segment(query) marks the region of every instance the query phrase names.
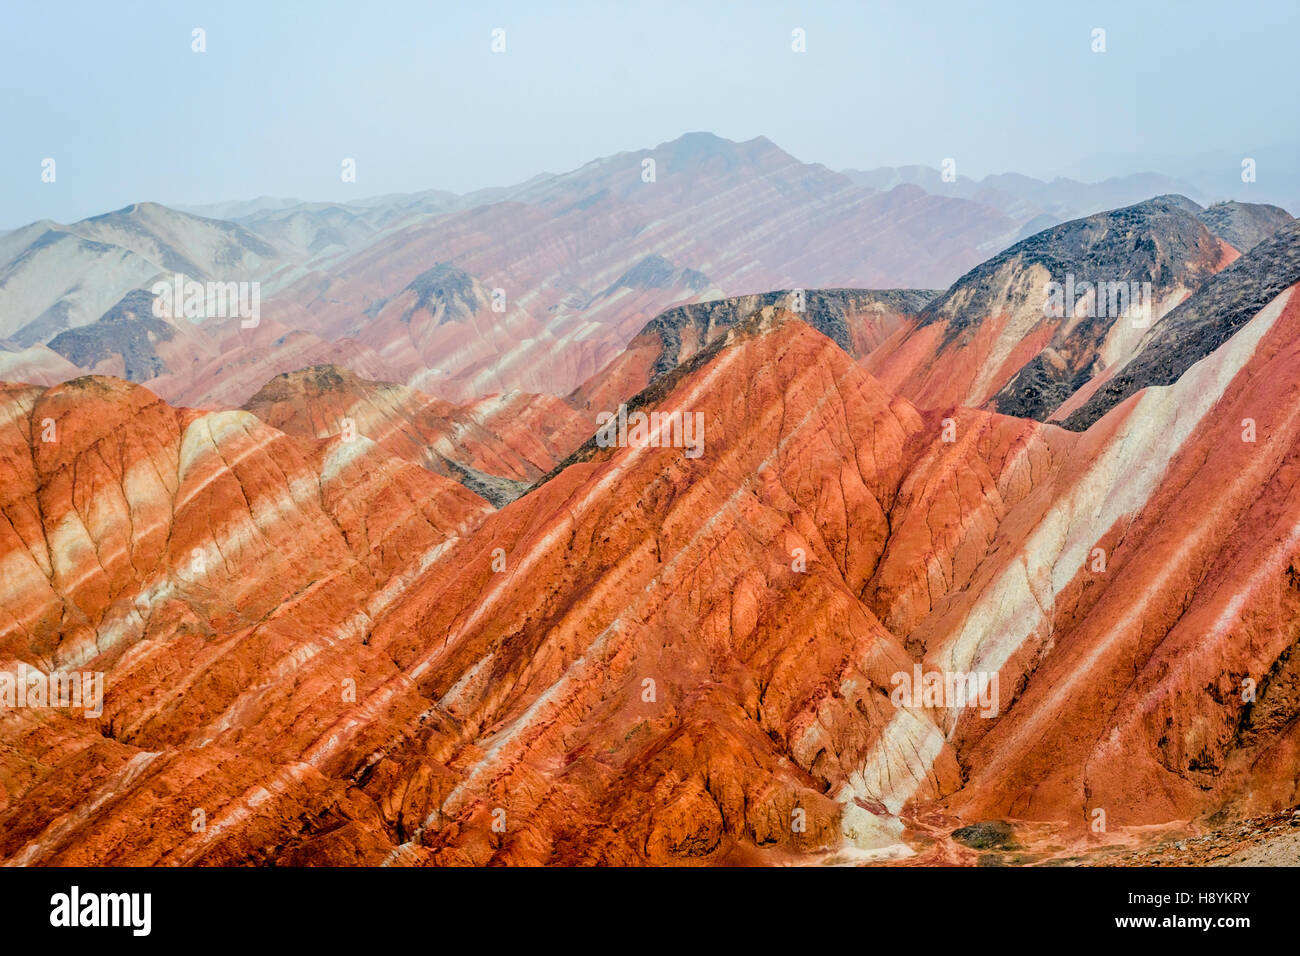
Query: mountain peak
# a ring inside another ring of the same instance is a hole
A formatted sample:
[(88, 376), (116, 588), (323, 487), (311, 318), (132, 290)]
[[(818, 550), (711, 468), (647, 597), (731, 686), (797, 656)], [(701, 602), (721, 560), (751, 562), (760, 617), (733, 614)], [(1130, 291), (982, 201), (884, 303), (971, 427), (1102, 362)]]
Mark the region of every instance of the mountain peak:
[(721, 161), (729, 171), (745, 164), (752, 164), (780, 159), (795, 160), (765, 137), (757, 137), (740, 143), (709, 132), (697, 131), (686, 133), (671, 141), (659, 144), (653, 152), (666, 155), (669, 172), (677, 172), (700, 167), (713, 162)]
[(697, 292), (708, 288), (709, 278), (697, 270), (686, 268), (679, 268), (666, 258), (657, 254), (651, 254), (641, 259), (610, 286), (603, 294), (609, 294), (621, 288), (664, 289), (680, 286)]
[(1230, 244), (1244, 254), (1273, 235), (1293, 221), (1293, 217), (1283, 209), (1274, 205), (1221, 201), (1198, 213), (1198, 218), (1217, 236)]
[(408, 313), (421, 309), (432, 311), (440, 304), (443, 308), (445, 317), (449, 319), (462, 318), (471, 315), (481, 307), (484, 297), (476, 280), (467, 272), (449, 262), (441, 262), (416, 276), (403, 291), (415, 293), (416, 299)]

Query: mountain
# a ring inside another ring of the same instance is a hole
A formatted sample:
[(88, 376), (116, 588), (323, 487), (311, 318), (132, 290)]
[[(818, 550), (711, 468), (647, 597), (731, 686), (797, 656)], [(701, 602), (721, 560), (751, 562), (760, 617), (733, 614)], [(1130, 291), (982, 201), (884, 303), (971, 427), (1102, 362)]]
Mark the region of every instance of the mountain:
[[(975, 200), (929, 196), (909, 182), (879, 191), (755, 141), (692, 136), (502, 190), (255, 209), (235, 224), (139, 206), (71, 228), (44, 223), (0, 235), (1, 267), (29, 292), (54, 246), (96, 290), (49, 285), (64, 305), (0, 341), (0, 366), (33, 381), (0, 385), (0, 862), (45, 865), (504, 865), (995, 864), (1101, 862), (1144, 855), (1162, 833), (1220, 834), (1244, 820), (1276, 821), (1300, 804), (1300, 631), (1300, 224), (1278, 208), (1167, 195), (1056, 224), (1011, 243), (977, 236), (1021, 225)], [(134, 278), (96, 311), (126, 273), (183, 261), (199, 275), (265, 283), (261, 319), (173, 317)], [(807, 281), (901, 267), (913, 275), (988, 247), (947, 289)], [(86, 707), (26, 696), (73, 683), (104, 691)]]
[(137, 203), (123, 209), (66, 226), (51, 222), (37, 223), (5, 235), (0, 243), (0, 337), (7, 337), (24, 346), (45, 343), (64, 330), (74, 329), (96, 320), (133, 290), (150, 288), (157, 279), (169, 280), (178, 272), (194, 280), (246, 281), (266, 277), (282, 263), (280, 251), (238, 224), (196, 217), (153, 203)]
[(80, 376), (84, 371), (47, 347), (39, 345), (25, 348), (10, 341), (0, 340), (0, 382), (19, 382), (45, 386), (53, 385)]
[(569, 398), (576, 405), (594, 410), (612, 408), (725, 336), (735, 326), (764, 307), (782, 307), (791, 310), (854, 357), (866, 356), (941, 293), (931, 290), (812, 289), (782, 291), (720, 299), (668, 309), (647, 323), (617, 358), (581, 386)]
[[(1008, 570), (1004, 589), (1019, 579), (1025, 617), (1048, 647), (1017, 704), (969, 750), (970, 781), (952, 806), (962, 815), (987, 816), (1005, 812), (1034, 819), (1104, 810), (1105, 820), (1153, 822), (1204, 817), (1209, 825), (1296, 803), (1295, 623), (1299, 608), (1295, 464), (1300, 441), (1294, 396), (1300, 304), (1293, 284), (1255, 313), (1220, 347), (1189, 367), (1172, 386), (1150, 386), (1114, 408), (1080, 436), (1077, 456), (1087, 464), (1074, 479), (1077, 491), (1021, 550), (1043, 554), (1044, 561)], [(1010, 590), (994, 591), (969, 613), (978, 634), (1022, 633), (1027, 625), (1013, 622)], [(1105, 550), (1104, 571), (1075, 571), (1092, 540)], [(1062, 558), (1045, 541), (1068, 542)]]
[[(79, 372), (107, 371), (149, 384), (170, 400), (206, 407), (241, 405), (271, 376), (311, 365), (342, 362), (362, 376), (399, 381), (459, 404), (491, 392), (569, 393), (616, 359), (645, 324), (668, 307), (775, 288), (942, 286), (1013, 239), (1018, 225), (987, 205), (902, 186), (884, 192), (864, 187), (820, 165), (802, 163), (761, 137), (741, 144), (705, 133), (690, 133), (652, 149), (607, 156), (565, 174), (542, 174), (515, 186), (458, 195), (439, 191), (373, 197), (348, 203), (306, 203), (270, 198), (174, 209), (147, 202), (70, 225), (42, 222), (0, 235), (0, 334), (19, 349), (42, 345), (111, 314), (128, 295), (146, 295), (157, 281), (182, 273), (196, 282), (258, 282), (262, 321), (277, 334), (257, 337), (258, 352), (223, 328), (222, 317), (189, 317), (220, 354), (198, 346), (174, 362), (155, 347), (169, 331), (110, 319), (106, 328), (64, 338), (54, 351), (87, 357)], [(438, 278), (452, 271), (474, 285), (472, 314), (454, 320), (438, 298), (455, 291)], [(50, 366), (36, 363), (32, 375), (49, 375)]]
[[(121, 325), (63, 339), (56, 352), (98, 357), (78, 372), (107, 371), (149, 384), (170, 400), (204, 407), (241, 406), (273, 375), (317, 364), (343, 364), (364, 377), (400, 382), (459, 404), (496, 391), (567, 395), (615, 362), (650, 320), (675, 305), (796, 288), (942, 288), (1000, 251), (1074, 216), (1188, 186), (1180, 180), (1144, 174), (1087, 184), (1061, 178), (1050, 183), (1011, 173), (949, 183), (927, 166), (840, 173), (799, 161), (762, 137), (739, 143), (705, 133), (689, 133), (655, 148), (616, 154), (562, 174), (541, 174), (521, 184), (457, 196), (443, 191), (377, 196), (346, 203), (311, 203), (271, 198), (186, 208), (231, 217), (227, 222), (144, 202), (68, 226), (41, 222), (0, 236), (0, 334), (19, 349), (50, 344), (56, 336), (99, 321), (128, 296), (180, 271), (200, 281), (258, 281), (262, 318), (275, 335), (250, 338), (230, 335), (219, 319), (195, 320), (209, 343), (174, 361), (147, 346), (168, 332)], [(1258, 243), (1285, 220), (1282, 210), (1239, 203), (1206, 213), (1206, 227), (1233, 247)], [(443, 273), (473, 284), (473, 307), (466, 317), (449, 319), (464, 303), (439, 303)], [(49, 377), (51, 366), (35, 362), (31, 375)]]
[(61, 332), (49, 341), (48, 347), (79, 368), (98, 374), (114, 375), (135, 382), (143, 382), (169, 372), (188, 372), (196, 365), (215, 356), (217, 348), (208, 336), (185, 319), (159, 318), (154, 313), (154, 296), (143, 290), (133, 290), (94, 322)]
[(1300, 278), (1300, 220), (1293, 220), (1207, 282), (1199, 292), (1170, 312), (1126, 362), (1099, 382), (1086, 398), (1063, 422), (1066, 428), (1084, 429), (1120, 402), (1147, 386), (1173, 384), (1191, 367), (1214, 352)]
[[(1079, 432), (976, 408), (921, 409), (885, 388), (845, 347), (775, 301), (688, 308), (656, 328), (708, 331), (694, 347), (673, 352), (627, 407), (658, 414), (646, 441), (587, 442), (501, 509), (426, 466), (486, 465), (535, 446), (475, 439), (477, 419), (413, 392), (323, 368), (275, 379), (250, 406), (294, 435), (243, 411), (176, 411), (139, 386), (96, 376), (47, 389), (9, 386), (0, 449), (7, 618), (0, 639), (10, 665), (105, 673), (103, 714), (14, 708), (0, 724), (0, 858), (19, 863), (534, 864), (976, 862), (962, 824), (1014, 832), (1026, 859), (1044, 862), (1133, 841), (1174, 819), (1213, 825), (1294, 805), (1300, 768), (1293, 650), (1300, 555), (1300, 420), (1294, 400), (1300, 313), (1295, 280), (1275, 294), (1237, 292), (1289, 260), (1291, 225), (1216, 275), (1183, 307), (1244, 309), (1245, 319), (1171, 384), (1149, 384)], [(1039, 249), (1104, 259), (1115, 241), (1150, 254), (1144, 224), (1158, 216), (1168, 231), (1150, 262), (1180, 281), (1202, 265), (1203, 225), (1178, 202), (1165, 202), (1069, 230)], [(896, 697), (900, 676), (984, 674), (979, 708)], [(845, 302), (920, 308), (921, 294), (826, 293), (814, 315), (853, 350)], [(344, 411), (376, 436), (334, 434)]]
[[(801, 323), (776, 326), (770, 314), (676, 384), (669, 406), (702, 404), (715, 447), (695, 464), (677, 449), (621, 449), (604, 461), (573, 467), (479, 524), (472, 543), (453, 543), (446, 522), (410, 529), (419, 545), (388, 549), (371, 526), (384, 502), (367, 498), (380, 480), (345, 445), (330, 439), (303, 460), (293, 439), (237, 413), (211, 413), (184, 426), (143, 392), (102, 380), (20, 395), (36, 417), (57, 409), (65, 420), (92, 390), (119, 413), (97, 417), (129, 448), (148, 437), (159, 475), (180, 474), (180, 486), (153, 490), (161, 514), (185, 523), (189, 507), (231, 514), (232, 524), (137, 525), (175, 549), (159, 566), (131, 560), (131, 541), (106, 568), (132, 627), (89, 614), (83, 640), (45, 638), (39, 625), (98, 582), (75, 567), (46, 585), (54, 594), (20, 604), (23, 650), (55, 665), (86, 659), (93, 633), (115, 690), (100, 722), (67, 718), (50, 728), (5, 725), (46, 757), (11, 792), (0, 849), (6, 859), (204, 862), (263, 859), (294, 861), (660, 861), (812, 851), (839, 844), (838, 815), (852, 796), (851, 761), (841, 768), (818, 753), (815, 714), (856, 738), (854, 754), (879, 737), (887, 718), (867, 689), (908, 658), (853, 594), (870, 571), (870, 557), (845, 550), (861, 533), (880, 546), (887, 534), (877, 499), (891, 495), (905, 463), (890, 453), (923, 427), (921, 419), (874, 386), (837, 346)], [(243, 572), (249, 581), (222, 593), (223, 616), (200, 618), (172, 639), (166, 622), (194, 614), (184, 570), (195, 547), (209, 548), (221, 583)], [(865, 456), (846, 498), (825, 496), (839, 482), (800, 481), (809, 462), (836, 462), (860, 429), (879, 431), (881, 471)], [(353, 570), (355, 541), (340, 541), (322, 506), (345, 528), (371, 529), (367, 543), (385, 562), (367, 573)], [(568, 754), (554, 789), (516, 785), (546, 753)], [(278, 545), (275, 584), (246, 606), (253, 576), (243, 569)], [(484, 839), (479, 823), (507, 795), (508, 840)], [(219, 558), (252, 519), (263, 533), (227, 567)], [(282, 641), (325, 615), (337, 624), (303, 648)], [(831, 687), (858, 681), (864, 711), (836, 706)], [(809, 575), (789, 572), (789, 548), (807, 548)], [(212, 435), (219, 444), (190, 461), (190, 435)], [(183, 824), (196, 804), (207, 808), (208, 827), (198, 834)], [(700, 562), (724, 543), (743, 559), (718, 565)], [(470, 499), (453, 497), (452, 522), (473, 521)], [(121, 492), (119, 478), (92, 505), (102, 514)], [(57, 449), (64, 474), (85, 454), (77, 448)], [(186, 672), (183, 684), (156, 684), (158, 670)], [(68, 509), (55, 496), (41, 512), (56, 521)], [(807, 809), (806, 831), (787, 827), (794, 808)], [(127, 812), (155, 820), (153, 828), (122, 825)], [(643, 706), (646, 677), (658, 681), (654, 707)], [(31, 482), (60, 487), (36, 462)], [(74, 810), (101, 792), (113, 795), (86, 812)], [(787, 529), (795, 500), (811, 511)], [(673, 597), (693, 587), (705, 600), (682, 603)], [(16, 554), (37, 556), (31, 531)], [(492, 570), (497, 547), (504, 549), (505, 573)], [(335, 692), (353, 674), (355, 697)], [(400, 576), (402, 587), (382, 583), (380, 571)], [(83, 427), (78, 440), (98, 444), (98, 435)], [(304, 573), (319, 583), (297, 596)], [(646, 510), (619, 514), (637, 496)], [(137, 584), (134, 564), (152, 568)], [(37, 568), (24, 581), (49, 581)], [(781, 591), (765, 598), (765, 579)]]
[(247, 402), (244, 408), (286, 434), (310, 438), (334, 437), (348, 427), (386, 452), (453, 479), (500, 506), (549, 471), (594, 430), (596, 423), (553, 396), (518, 394), (488, 396), (464, 406), (455, 406), (402, 385), (365, 381), (343, 367), (319, 366), (277, 376)]
[(244, 330), (238, 317), (224, 321), (205, 323), (202, 329), (215, 346), (215, 354), (191, 366), (173, 368), (144, 382), (156, 394), (175, 404), (216, 409), (238, 407), (269, 380), (286, 371), (325, 365), (341, 367), (369, 380), (390, 381), (400, 376), (372, 349), (350, 337), (331, 341), (263, 318), (256, 328)]
[[(418, 355), (426, 368), (409, 372), (406, 383), (457, 402), (487, 391), (520, 390), (565, 395), (608, 364), (654, 315), (673, 305), (776, 288), (941, 286), (1010, 240), (1016, 225), (986, 207), (959, 199), (935, 197), (909, 185), (884, 193), (855, 186), (848, 178), (816, 164), (803, 164), (761, 137), (741, 144), (697, 132), (658, 147), (600, 159), (569, 173), (536, 179), (496, 199), (402, 226), (351, 254), (290, 284), (263, 306), (268, 317), (325, 338), (355, 337), (384, 354), (405, 354), (398, 366), (406, 370)], [(430, 269), (456, 269), (477, 283), (475, 318), (455, 325), (439, 321), (426, 344), (407, 340), (428, 330), (428, 323), (400, 321), (422, 295), (412, 285), (428, 281)], [(482, 295), (495, 292), (504, 313), (482, 315)], [(435, 357), (428, 350), (444, 336), (453, 343)]]
[(304, 204), (302, 200), (290, 198), (266, 196), (260, 196), (250, 200), (241, 200), (193, 205), (173, 205), (178, 211), (205, 218), (231, 220), (240, 219), (266, 212), (277, 212)]
[(864, 360), (864, 366), (887, 386), (925, 407), (987, 405), (1005, 413), (1046, 420), (1075, 393), (1131, 355), (1147, 330), (1240, 253), (1214, 235), (1197, 216), (1202, 208), (1183, 197), (1159, 197), (1142, 203), (1055, 226), (1016, 244), (972, 270)]
[(868, 171), (844, 170), (845, 174), (857, 183), (875, 189), (890, 189), (902, 184), (916, 185), (935, 195), (955, 196), (977, 202), (997, 210), (1018, 223), (1038, 222), (1037, 231), (1059, 222), (1137, 203), (1154, 195), (1175, 194), (1204, 198), (1202, 190), (1185, 180), (1153, 173), (1137, 173), (1089, 183), (1062, 177), (1047, 181), (1017, 173), (992, 174), (977, 181), (963, 175), (946, 182), (939, 170), (928, 166), (913, 165), (900, 167), (882, 167)]
[(1293, 218), (1289, 213), (1277, 206), (1229, 201), (1215, 203), (1197, 216), (1216, 235), (1244, 254), (1289, 224)]
[[(1300, 140), (1252, 144), (1239, 148), (1202, 151), (1181, 149), (1174, 152), (1153, 150), (1139, 151), (1128, 149), (1122, 152), (1106, 154), (1077, 153), (1065, 160), (1075, 176), (1095, 176), (1099, 170), (1134, 169), (1144, 168), (1165, 170), (1182, 181), (1194, 184), (1195, 194), (1217, 201), (1234, 200), (1255, 204), (1269, 203), (1284, 207), (1293, 215), (1300, 215)], [(1258, 176), (1243, 181), (1244, 163), (1249, 158)]]

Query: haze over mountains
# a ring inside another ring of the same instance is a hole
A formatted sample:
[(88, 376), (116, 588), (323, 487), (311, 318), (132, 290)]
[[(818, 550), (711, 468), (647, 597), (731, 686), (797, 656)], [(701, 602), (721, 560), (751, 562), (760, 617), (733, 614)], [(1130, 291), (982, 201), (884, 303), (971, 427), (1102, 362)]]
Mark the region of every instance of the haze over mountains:
[[(314, 364), (341, 364), (364, 376), (406, 383), (457, 403), (508, 389), (564, 395), (613, 359), (649, 319), (672, 304), (782, 288), (945, 288), (962, 273), (1032, 232), (1061, 220), (1129, 204), (1183, 185), (1162, 176), (1137, 176), (1090, 186), (1062, 180), (1046, 183), (1015, 175), (943, 183), (936, 171), (917, 167), (844, 174), (797, 161), (762, 137), (743, 144), (696, 132), (654, 149), (608, 157), (563, 175), (540, 175), (522, 185), (459, 196), (437, 191), (339, 204), (267, 199), (202, 208), (238, 218), (227, 221), (143, 203), (67, 226), (43, 221), (0, 235), (0, 368), (9, 379), (49, 383), (92, 371), (125, 376), (182, 405), (236, 407), (274, 375)], [(253, 331), (218, 316), (197, 323), (138, 313), (138, 296), (178, 272), (200, 282), (258, 281), (262, 290), (261, 325)], [(647, 159), (654, 162), (654, 182), (642, 181)]]
[[(89, 717), (69, 707), (6, 707), (0, 715), (0, 859), (10, 863), (373, 865), (991, 862), (959, 835), (964, 824), (1007, 828), (1026, 863), (1063, 863), (1162, 832), (1195, 832), (1300, 805), (1300, 297), (1300, 221), (1266, 203), (1203, 204), (1149, 176), (1088, 186), (1003, 177), (936, 185), (915, 170), (841, 173), (796, 161), (771, 143), (695, 135), (471, 197), (431, 193), (345, 205), (258, 201), (210, 210), (240, 217), (230, 222), (145, 203), (69, 226), (41, 222), (0, 236), (0, 380), (0, 663), (50, 674), (104, 673), (103, 713)], [(261, 282), (261, 319), (157, 317), (147, 288), (178, 270), (197, 280)], [(895, 697), (899, 674), (983, 675), (986, 707)], [(597, 416), (619, 409), (651, 421), (643, 441), (601, 442)], [(700, 415), (702, 454), (687, 455), (672, 422)], [(1110, 283), (1150, 293), (1116, 307)], [(1069, 309), (1047, 308), (1054, 283)]]

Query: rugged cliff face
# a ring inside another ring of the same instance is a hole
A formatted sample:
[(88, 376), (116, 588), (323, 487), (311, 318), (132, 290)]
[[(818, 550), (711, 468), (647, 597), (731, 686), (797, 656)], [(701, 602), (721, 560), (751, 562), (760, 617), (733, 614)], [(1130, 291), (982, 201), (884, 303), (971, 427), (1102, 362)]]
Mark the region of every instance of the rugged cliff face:
[(1132, 357), (1100, 378), (1096, 384), (1079, 395), (1084, 401), (1064, 419), (1065, 428), (1080, 429), (1087, 427), (1116, 404), (1147, 386), (1173, 384), (1195, 363), (1211, 354), (1287, 288), (1300, 280), (1300, 221), (1293, 220), (1209, 281), (1196, 294), (1168, 314), (1142, 341)]
[[(1202, 208), (1181, 196), (1167, 196), (1051, 227), (1020, 242), (972, 270), (863, 361), (888, 387), (928, 408), (961, 403), (1043, 421), (1063, 418), (1131, 357), (1152, 328), (1162, 326), (1165, 316), (1240, 254), (1202, 221)], [(1279, 227), (1261, 206), (1215, 212), (1210, 221), (1226, 235), (1244, 232), (1260, 209), (1260, 232)]]

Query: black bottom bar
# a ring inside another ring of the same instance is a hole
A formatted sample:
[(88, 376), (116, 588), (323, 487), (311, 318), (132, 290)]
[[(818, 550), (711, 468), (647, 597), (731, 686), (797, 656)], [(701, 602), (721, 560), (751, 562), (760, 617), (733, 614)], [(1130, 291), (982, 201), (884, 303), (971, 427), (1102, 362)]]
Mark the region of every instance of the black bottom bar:
[[(1181, 944), (1192, 937), (1230, 946), (1261, 930), (1274, 933), (1293, 925), (1292, 873), (1279, 869), (921, 869), (917, 868), (787, 869), (755, 870), (677, 869), (641, 870), (501, 870), (70, 869), (0, 870), (0, 906), (7, 944), (44, 936), (87, 941), (112, 938), (128, 945), (166, 943), (380, 945), (384, 939), (424, 938), (436, 950), (479, 943), (498, 945), (518, 939), (534, 946), (605, 946), (642, 938), (649, 945), (711, 940), (773, 944), (772, 929), (781, 925), (809, 942), (840, 937), (874, 947), (888, 939), (918, 948), (950, 946), (955, 938), (973, 941), (1133, 939)], [(117, 922), (119, 926), (71, 926), (75, 885), (77, 922)]]

